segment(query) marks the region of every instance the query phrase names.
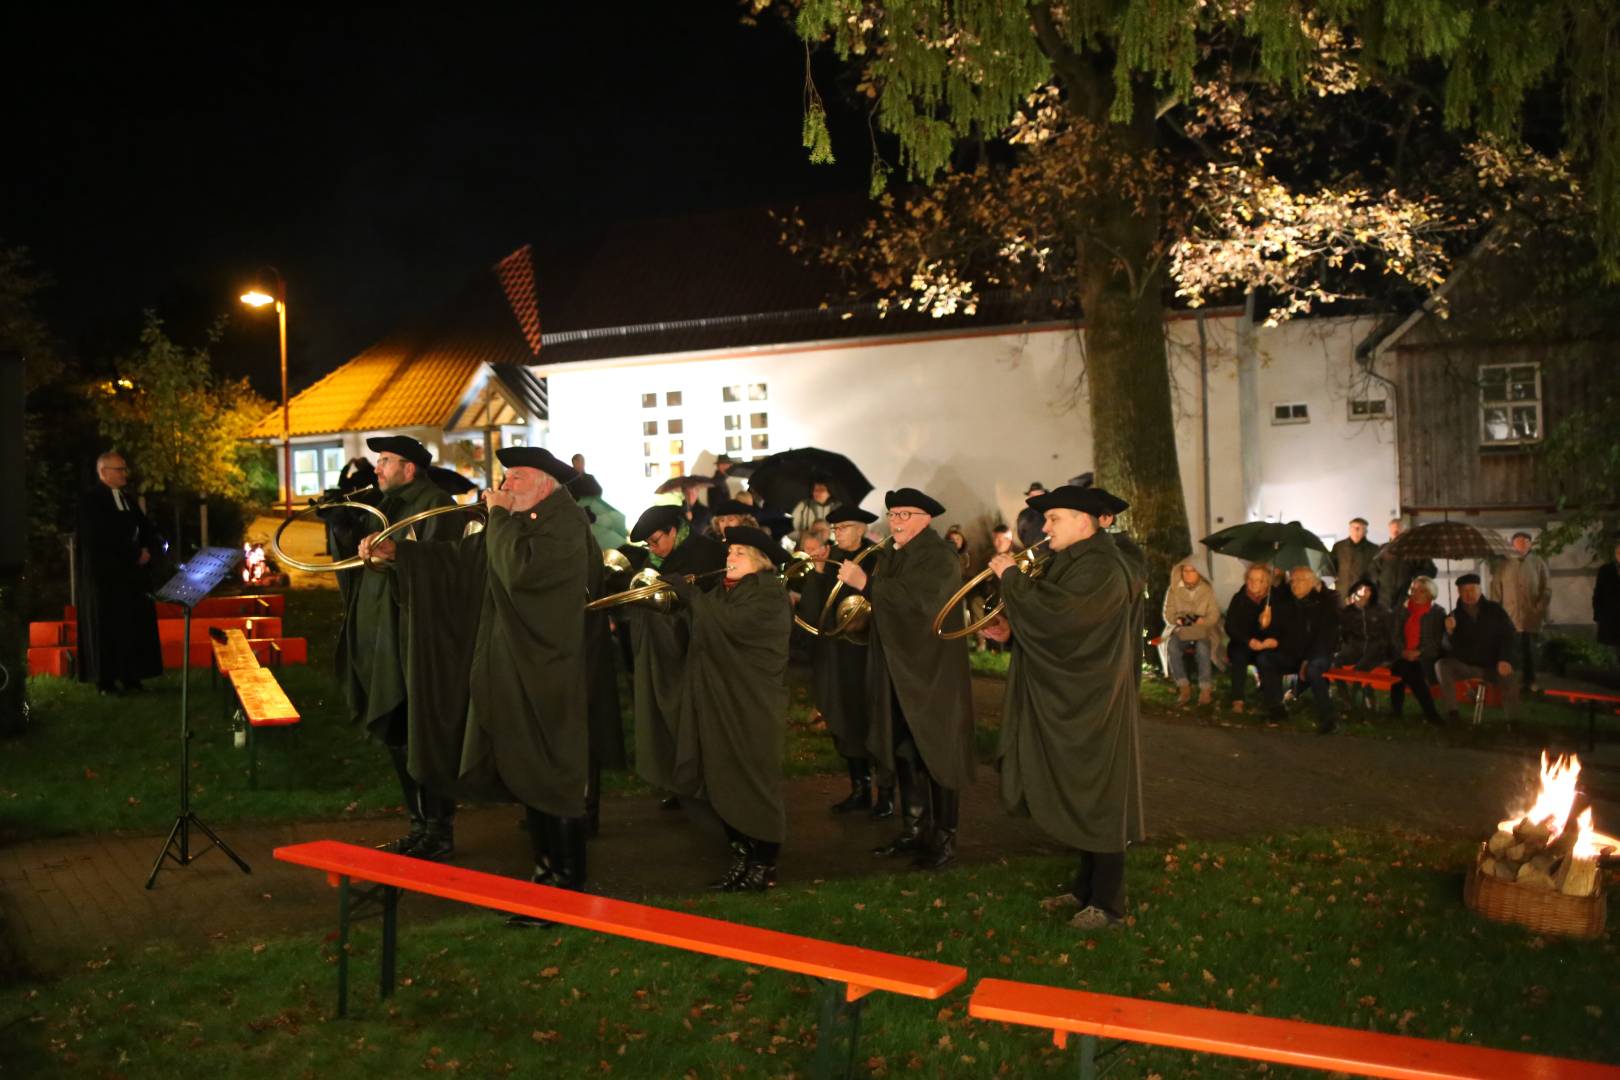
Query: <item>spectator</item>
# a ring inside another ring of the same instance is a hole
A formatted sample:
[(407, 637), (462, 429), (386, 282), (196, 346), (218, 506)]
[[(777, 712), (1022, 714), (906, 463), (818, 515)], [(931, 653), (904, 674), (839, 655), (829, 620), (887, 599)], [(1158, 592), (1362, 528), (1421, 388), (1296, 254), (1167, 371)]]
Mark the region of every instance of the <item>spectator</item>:
[(1340, 612), (1338, 649), (1335, 658), (1335, 665), (1353, 667), (1365, 672), (1385, 665), (1394, 657), (1394, 641), (1389, 612), (1378, 603), (1378, 589), (1372, 580), (1364, 578), (1351, 590), (1348, 603)]
[(130, 472), (123, 455), (111, 450), (96, 459), (97, 484), (81, 496), (78, 511), (78, 678), (95, 684), (102, 695), (143, 691), (143, 680), (162, 674), (162, 657), (154, 605), (150, 597), (149, 565), (162, 550), (161, 540), (126, 486)]
[(1285, 719), (1282, 682), (1285, 675), (1297, 675), (1300, 693), (1308, 687), (1312, 693), (1318, 732), (1327, 735), (1336, 729), (1335, 709), (1323, 673), (1332, 666), (1338, 636), (1338, 614), (1333, 600), (1314, 571), (1303, 565), (1289, 571), (1289, 589), (1274, 598), (1271, 635), (1278, 643), (1276, 648), (1263, 652), (1259, 663), (1262, 691), (1269, 715), (1274, 720)]
[(1490, 565), (1491, 579), (1489, 597), (1504, 608), (1516, 628), (1523, 687), (1528, 693), (1536, 690), (1535, 653), (1537, 642), (1551, 599), (1550, 572), (1544, 560), (1531, 551), (1532, 539), (1529, 534), (1521, 531), (1514, 534), (1511, 541), (1514, 554), (1506, 558), (1492, 560)]
[(1459, 605), (1446, 620), (1445, 657), (1436, 662), (1436, 671), (1442, 697), (1448, 708), (1448, 719), (1454, 724), (1459, 722), (1455, 684), (1460, 680), (1478, 679), (1500, 686), (1504, 714), (1511, 721), (1516, 713), (1519, 688), (1512, 662), (1516, 633), (1512, 620), (1500, 605), (1483, 597), (1478, 574), (1468, 573), (1457, 579)]
[(961, 568), (962, 575), (964, 582), (971, 574), (972, 558), (965, 535), (959, 525), (953, 524), (945, 532), (945, 538), (955, 553)]
[[(628, 529), (623, 513), (604, 501), (600, 483), (588, 473), (580, 473), (573, 482), (567, 485), (576, 502), (586, 511), (591, 524), (591, 531), (601, 551), (616, 550), (628, 542)], [(583, 461), (582, 456), (575, 454), (575, 461)]]
[(812, 478), (808, 497), (796, 504), (792, 514), (793, 535), (796, 539), (814, 524), (825, 520), (827, 514), (840, 505), (831, 499), (830, 488), (824, 479)]
[(1212, 586), (1204, 579), (1196, 564), (1188, 557), (1173, 567), (1163, 606), (1163, 617), (1166, 628), (1164, 647), (1169, 675), (1176, 683), (1178, 692), (1177, 705), (1185, 706), (1190, 698), (1190, 684), (1186, 668), (1185, 645), (1194, 646), (1199, 684), (1198, 705), (1209, 705), (1213, 699), (1211, 648), (1220, 614), (1216, 604)]
[(1402, 522), (1397, 518), (1388, 523), (1389, 541), (1381, 548), (1374, 562), (1373, 578), (1378, 587), (1378, 597), (1392, 610), (1397, 610), (1403, 605), (1410, 582), (1417, 576), (1433, 577), (1438, 571), (1433, 560), (1400, 558), (1392, 554), (1391, 548), (1403, 532)]
[(1356, 517), (1349, 522), (1348, 537), (1335, 543), (1330, 553), (1335, 579), (1335, 596), (1338, 606), (1343, 607), (1353, 586), (1363, 578), (1369, 576), (1373, 569), (1373, 561), (1379, 551), (1379, 547), (1366, 539), (1368, 523), (1364, 518)]
[[(967, 602), (970, 618), (975, 622), (982, 618), (984, 614), (999, 598), (999, 584), (992, 575), (968, 597)], [(999, 554), (1014, 554), (1014, 538), (1007, 524), (999, 524), (993, 527), (991, 535), (992, 547), (992, 556)], [(1010, 650), (1010, 643), (987, 637), (981, 632), (978, 636), (977, 647), (979, 651), (1000, 652)]]
[(703, 488), (699, 485), (687, 485), (682, 487), (683, 503), (683, 516), (688, 523), (691, 533), (703, 535), (711, 531), (712, 513), (706, 505), (699, 501), (699, 493)]
[(1439, 657), (1445, 630), (1445, 611), (1435, 603), (1435, 586), (1431, 577), (1419, 576), (1410, 581), (1406, 602), (1398, 610), (1399, 617), (1393, 621), (1393, 644), (1398, 656), (1390, 665), (1391, 673), (1400, 680), (1391, 689), (1391, 715), (1399, 719), (1402, 714), (1405, 694), (1409, 690), (1416, 699), (1426, 721), (1439, 726), (1441, 721), (1431, 688), (1436, 681), (1435, 664)]
[(1607, 645), (1615, 651), (1616, 659), (1620, 661), (1620, 535), (1617, 535), (1611, 558), (1597, 573), (1592, 599), (1594, 620), (1597, 624), (1597, 636), (1600, 643)]
[(734, 462), (727, 454), (720, 454), (715, 458), (713, 475), (709, 484), (707, 502), (711, 507), (727, 501), (732, 499), (728, 477)]
[(1228, 639), (1228, 670), (1230, 677), (1228, 704), (1233, 712), (1243, 714), (1247, 670), (1250, 664), (1258, 665), (1260, 657), (1267, 651), (1276, 649), (1280, 642), (1270, 634), (1270, 614), (1262, 621), (1262, 613), (1268, 612), (1272, 595), (1271, 568), (1263, 563), (1249, 566), (1245, 576), (1245, 586), (1234, 595), (1228, 605), (1225, 618), (1225, 626)]
[[(1044, 516), (1026, 505), (1019, 513), (1015, 525), (1016, 538), (1020, 547), (1027, 548), (1044, 539)], [(1039, 480), (1030, 484), (1025, 493), (1026, 500), (1047, 493), (1044, 486)]]

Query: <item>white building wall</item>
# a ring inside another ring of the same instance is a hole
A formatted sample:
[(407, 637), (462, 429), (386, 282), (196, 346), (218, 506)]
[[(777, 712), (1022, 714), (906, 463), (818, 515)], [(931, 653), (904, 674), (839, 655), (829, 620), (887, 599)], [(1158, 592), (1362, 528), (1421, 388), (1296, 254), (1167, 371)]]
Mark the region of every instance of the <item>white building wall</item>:
[[(1032, 479), (1054, 486), (1094, 465), (1080, 339), (1072, 326), (993, 334), (835, 343), (706, 354), (641, 357), (534, 368), (549, 383), (550, 417), (546, 445), (561, 457), (583, 452), (608, 501), (634, 519), (669, 473), (670, 439), (681, 439), (683, 466), (693, 468), (699, 452), (725, 449), (725, 415), (743, 415), (744, 459), (811, 444), (850, 455), (876, 487), (862, 505), (881, 513), (884, 489), (919, 486), (949, 507), (939, 527), (960, 522), (975, 542), (984, 543), (995, 520), (1013, 520)], [(1261, 415), (1244, 417), (1238, 390), (1239, 318), (1228, 311), (1203, 319), (1207, 380), (1210, 500), (1206, 513), (1198, 320), (1179, 317), (1168, 324), (1180, 464), (1193, 536), (1253, 518), (1296, 519), (1323, 535), (1343, 536), (1349, 517), (1366, 516), (1377, 541), (1398, 503), (1393, 422), (1349, 420), (1348, 398), (1366, 394), (1353, 351), (1372, 326), (1366, 319), (1315, 320), (1255, 331)], [(1259, 443), (1260, 471), (1254, 490), (1245, 494), (1239, 460), (1245, 439)], [(1277, 426), (1269, 422), (1272, 403), (1306, 404), (1309, 422)], [(1224, 594), (1238, 588), (1241, 569), (1233, 559), (1215, 558), (1216, 582)], [(755, 452), (747, 446), (754, 412), (766, 413), (768, 448)], [(724, 388), (765, 384), (766, 400), (727, 403)], [(648, 440), (662, 469), (646, 477)], [(667, 433), (669, 419), (681, 420), (680, 435)], [(646, 422), (658, 423), (657, 436), (642, 435)], [(657, 395), (655, 407), (643, 408), (645, 394)], [(666, 404), (671, 392), (680, 393), (680, 406)]]

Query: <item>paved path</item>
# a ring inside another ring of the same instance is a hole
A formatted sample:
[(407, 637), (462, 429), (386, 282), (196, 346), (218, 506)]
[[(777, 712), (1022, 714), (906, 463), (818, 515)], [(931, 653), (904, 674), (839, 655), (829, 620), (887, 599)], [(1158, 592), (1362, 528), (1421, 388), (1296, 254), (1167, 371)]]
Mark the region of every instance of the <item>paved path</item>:
[[(1315, 826), (1402, 826), (1435, 834), (1483, 838), (1533, 781), (1533, 762), (1498, 752), (1152, 721), (1142, 729), (1146, 810), (1151, 839), (1242, 837)], [(325, 838), (375, 845), (398, 833), (397, 819), (225, 828), (223, 836), (254, 868), (245, 876), (217, 851), (186, 868), (166, 867), (151, 892), (142, 886), (164, 837), (108, 834), (36, 841), (0, 848), (0, 909), (23, 961), (41, 972), (60, 970), (112, 946), (165, 938), (190, 948), (214, 941), (335, 928), (336, 898), (319, 874), (278, 863), (269, 854), (276, 845)], [(601, 835), (591, 846), (592, 889), (632, 900), (699, 890), (724, 862), (723, 841), (647, 796), (606, 800)], [(845, 793), (843, 779), (827, 776), (793, 781), (788, 791), (789, 837), (781, 863), (783, 888), (817, 879), (890, 872), (892, 865), (867, 853), (895, 830), (895, 824), (830, 815), (825, 808)], [(962, 800), (961, 860), (971, 862), (1059, 850), (1029, 821), (1010, 819), (1000, 809), (994, 772), (986, 768)], [(458, 864), (507, 875), (527, 874), (526, 840), (511, 806), (465, 810), (458, 823)], [(409, 902), (412, 919), (467, 909), (414, 897)], [(1620, 803), (1598, 802), (1599, 825), (1620, 822)], [(196, 810), (207, 819), (206, 799)]]

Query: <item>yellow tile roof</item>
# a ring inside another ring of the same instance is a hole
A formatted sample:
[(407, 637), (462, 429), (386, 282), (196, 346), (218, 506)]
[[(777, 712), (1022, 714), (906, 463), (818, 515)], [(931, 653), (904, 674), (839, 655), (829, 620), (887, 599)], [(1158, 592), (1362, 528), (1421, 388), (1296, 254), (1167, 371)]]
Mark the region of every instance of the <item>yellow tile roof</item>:
[[(292, 398), (289, 409), (292, 436), (449, 425), (482, 364), (533, 364), (537, 350), (530, 341), (538, 335), (531, 255), (527, 246), (479, 275), (453, 303), (370, 347)], [(249, 438), (276, 438), (281, 435), (282, 417), (279, 406), (257, 423)]]

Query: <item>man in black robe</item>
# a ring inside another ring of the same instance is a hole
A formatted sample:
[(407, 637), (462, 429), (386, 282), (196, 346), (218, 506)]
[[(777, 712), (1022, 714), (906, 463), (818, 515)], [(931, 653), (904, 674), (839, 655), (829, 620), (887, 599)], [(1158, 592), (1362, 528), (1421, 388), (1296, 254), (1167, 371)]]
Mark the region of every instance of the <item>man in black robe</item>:
[(1117, 925), (1125, 915), (1125, 854), (1128, 844), (1143, 838), (1138, 720), (1139, 653), (1136, 641), (1142, 617), (1142, 582), (1098, 519), (1123, 510), (1122, 501), (1100, 490), (1067, 486), (1028, 499), (1028, 506), (1041, 514), (1052, 552), (1039, 578), (1007, 571), (1016, 565), (1011, 555), (997, 555), (990, 560), (1006, 602), (1005, 617), (986, 629), (987, 636), (1013, 641), (998, 759), (1004, 805), (1012, 815), (1031, 816), (1043, 830), (1079, 851), (1079, 867), (1067, 890), (1041, 903), (1048, 910), (1079, 908), (1070, 925), (1085, 932)]
[(812, 643), (812, 699), (834, 741), (837, 752), (846, 760), (851, 787), (850, 795), (830, 807), (835, 814), (869, 810), (874, 818), (893, 816), (893, 778), (879, 770), (876, 803), (873, 799), (872, 759), (866, 748), (870, 722), (866, 691), (868, 645), (864, 634), (829, 636), (825, 630), (835, 624), (836, 616), (829, 612), (824, 623), (820, 620), (839, 563), (860, 557), (875, 545), (866, 536), (867, 526), (876, 521), (876, 515), (854, 506), (840, 506), (827, 514), (834, 540), (825, 561), (817, 564), (817, 573), (804, 579), (798, 605), (801, 619), (824, 630)]
[[(657, 790), (674, 791), (673, 775), (690, 628), (689, 609), (662, 614), (632, 605), (620, 609), (629, 619), (634, 667), (635, 760), (638, 774)], [(717, 540), (694, 529), (680, 506), (660, 505), (649, 508), (638, 519), (631, 533), (632, 543), (644, 543), (648, 565), (662, 574), (709, 575), (725, 566), (725, 547)], [(679, 806), (673, 795), (665, 800), (666, 809)], [(705, 589), (713, 586), (712, 576), (699, 583)]]
[[(506, 472), (500, 489), (483, 493), (490, 517), (484, 530), (455, 542), (364, 542), (361, 550), (395, 562), (406, 625), (406, 666), (411, 685), (411, 711), (431, 710), (435, 720), (462, 718), (464, 729), (458, 766), (448, 778), (442, 776), (449, 757), (441, 751), (420, 762), (412, 756), (412, 774), (426, 785), (450, 786), (466, 795), (521, 803), (525, 808), (536, 883), (579, 890), (586, 880), (586, 794), (588, 771), (588, 698), (584, 608), (592, 566), (601, 562), (585, 514), (563, 487), (575, 472), (541, 447), (506, 447), (497, 453)], [(510, 926), (538, 925), (540, 920), (513, 915)]]
[[(871, 570), (847, 560), (839, 565), (838, 578), (849, 587), (864, 591), (872, 605), (866, 690), (870, 720), (867, 747), (873, 758), (896, 775), (903, 819), (902, 830), (893, 842), (874, 850), (880, 857), (912, 853), (914, 869), (937, 869), (954, 860), (960, 790), (972, 781), (975, 762), (971, 685), (966, 639), (944, 640), (933, 633), (933, 619), (962, 584), (958, 554), (929, 524), (946, 508), (918, 489), (901, 488), (885, 495), (892, 544), (867, 561)], [(959, 611), (950, 617), (956, 629), (961, 627)]]
[[(454, 851), (453, 827), (456, 801), (419, 783), (409, 771), (409, 754), (412, 738), (404, 659), (401, 646), (397, 580), (392, 574), (359, 569), (341, 572), (357, 575), (345, 595), (345, 616), (339, 632), (335, 661), (337, 680), (344, 689), (352, 720), (362, 725), (384, 745), (396, 772), (410, 826), (407, 834), (380, 847), (386, 851), (437, 861), (447, 859)], [(367, 448), (378, 454), (374, 475), (379, 507), (391, 523), (426, 510), (454, 504), (452, 498), (429, 477), (431, 454), (421, 442), (407, 435), (368, 437)], [(462, 514), (442, 514), (415, 526), (416, 538), (426, 541), (455, 540), (465, 527)], [(417, 731), (414, 741), (420, 743), (424, 735)]]
[(154, 556), (161, 551), (161, 540), (126, 488), (130, 471), (123, 455), (111, 450), (96, 459), (98, 485), (82, 494), (78, 512), (77, 553), (79, 584), (77, 599), (78, 678), (95, 684), (102, 694), (141, 691), (142, 680), (162, 674), (162, 658), (148, 569)]

